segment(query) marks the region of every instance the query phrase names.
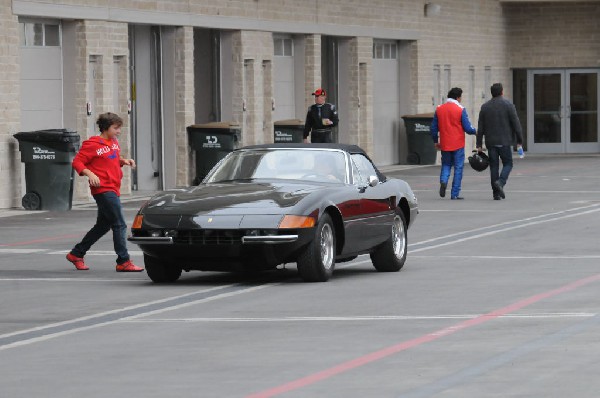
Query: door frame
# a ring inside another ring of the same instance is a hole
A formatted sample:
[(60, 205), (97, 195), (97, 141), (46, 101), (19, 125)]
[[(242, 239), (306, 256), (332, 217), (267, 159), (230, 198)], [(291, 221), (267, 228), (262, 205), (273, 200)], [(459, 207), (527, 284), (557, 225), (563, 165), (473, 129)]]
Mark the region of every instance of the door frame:
[[(600, 131), (598, 134), (598, 139), (596, 142), (577, 143), (571, 143), (571, 127), (570, 123), (571, 113), (570, 82), (570, 75), (577, 73), (597, 73), (597, 93), (598, 97), (597, 101), (600, 105), (600, 69), (594, 68), (554, 68), (552, 69), (531, 69), (527, 71), (527, 129), (528, 133), (527, 142), (528, 151), (535, 153), (595, 153), (600, 152)], [(561, 132), (561, 142), (557, 143), (535, 143), (534, 90), (534, 77), (537, 75), (547, 75), (549, 74), (559, 74), (561, 79), (560, 84), (560, 107), (557, 111), (561, 124), (560, 128)], [(597, 125), (600, 129), (600, 109), (597, 109), (597, 116), (598, 118)]]

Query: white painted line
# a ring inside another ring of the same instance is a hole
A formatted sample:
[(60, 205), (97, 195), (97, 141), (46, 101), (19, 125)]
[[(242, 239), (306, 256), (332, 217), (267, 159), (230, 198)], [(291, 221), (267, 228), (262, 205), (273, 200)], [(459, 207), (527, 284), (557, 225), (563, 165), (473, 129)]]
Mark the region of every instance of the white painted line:
[(83, 278), (0, 278), (0, 282), (59, 282), (100, 282), (104, 283), (108, 282), (113, 283), (123, 282), (140, 281), (149, 281), (148, 277), (144, 278), (128, 278), (124, 279), (120, 278), (116, 279), (90, 279), (81, 277)]
[[(473, 319), (484, 316), (483, 314), (468, 314), (464, 315), (448, 315), (416, 316), (354, 316), (314, 317), (270, 317), (254, 318), (250, 317), (246, 318), (166, 318), (154, 319), (129, 319), (123, 320), (124, 322), (141, 323), (208, 323), (231, 322), (317, 322), (378, 321), (435, 320), (458, 319)], [(506, 314), (497, 318), (519, 318), (523, 319), (558, 318), (566, 318), (593, 317), (598, 314), (593, 313), (541, 313), (537, 314)]]
[(535, 259), (554, 260), (577, 259), (600, 259), (600, 255), (584, 255), (550, 256), (504, 256), (482, 255), (411, 255), (410, 259), (411, 258), (448, 258), (471, 259), (500, 259), (504, 260), (509, 259)]
[[(172, 296), (162, 299), (135, 305), (120, 308), (109, 311), (97, 313), (91, 315), (45, 325), (28, 329), (21, 330), (10, 333), (0, 335), (0, 339), (27, 333), (41, 331), (52, 328), (63, 326), (68, 326), (75, 323), (125, 311), (131, 310), (183, 298), (200, 293), (207, 293), (212, 291), (219, 290), (234, 286), (233, 284), (230, 284), (206, 289), (202, 289), (192, 292), (176, 296)], [(0, 351), (6, 349), (30, 344), (36, 342), (48, 340), (53, 338), (70, 334), (77, 332), (115, 323), (121, 320), (104, 322), (78, 328), (69, 329), (59, 332), (46, 335), (40, 337), (23, 340), (2, 346), (0, 346)], [(220, 294), (213, 297), (220, 297)], [(244, 292), (249, 289), (240, 291)]]
[[(103, 250), (91, 250), (86, 253), (86, 257), (89, 256), (116, 256), (115, 252), (111, 250), (101, 251)], [(55, 255), (66, 255), (71, 250), (60, 250), (58, 251), (51, 251), (46, 254)], [(137, 250), (129, 250), (128, 253), (132, 256), (142, 256), (144, 252)]]
[[(598, 212), (600, 211), (599, 204), (592, 204), (594, 205), (585, 206), (526, 218), (478, 228), (447, 235), (418, 242), (408, 246), (413, 246), (426, 244), (463, 235), (469, 235), (469, 236), (448, 242), (410, 250), (409, 253), (413, 253), (446, 246), (462, 242), (497, 234), (498, 233), (559, 220)], [(513, 225), (505, 228), (497, 228), (507, 225)]]
[(26, 254), (43, 252), (46, 250), (44, 249), (12, 249), (0, 248), (0, 253), (3, 254)]

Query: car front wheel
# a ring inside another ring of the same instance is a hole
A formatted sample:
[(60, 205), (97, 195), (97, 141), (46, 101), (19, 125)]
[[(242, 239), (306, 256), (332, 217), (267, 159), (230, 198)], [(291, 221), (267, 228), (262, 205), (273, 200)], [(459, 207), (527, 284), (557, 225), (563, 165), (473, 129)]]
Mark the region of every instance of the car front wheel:
[(307, 282), (326, 282), (331, 276), (335, 266), (335, 232), (331, 218), (326, 212), (321, 218), (315, 230), (315, 236), (312, 242), (306, 248), (299, 257), (297, 263), (299, 273), (302, 279)]
[(392, 224), (391, 235), (389, 239), (381, 245), (373, 252), (370, 255), (373, 264), (376, 270), (382, 272), (397, 272), (402, 268), (406, 260), (407, 252), (407, 233), (406, 222), (403, 213), (399, 212), (395, 217)]
[(147, 274), (153, 282), (158, 283), (168, 283), (177, 281), (181, 275), (182, 269), (179, 267), (174, 266), (167, 261), (165, 261), (162, 259), (144, 254), (144, 262)]

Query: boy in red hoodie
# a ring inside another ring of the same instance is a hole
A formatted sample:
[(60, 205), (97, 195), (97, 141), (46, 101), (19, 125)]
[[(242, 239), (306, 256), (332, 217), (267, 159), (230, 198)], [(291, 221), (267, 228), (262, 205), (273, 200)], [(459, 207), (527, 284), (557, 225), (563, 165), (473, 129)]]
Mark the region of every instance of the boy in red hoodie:
[(127, 225), (124, 219), (120, 201), (120, 192), (121, 180), (123, 175), (121, 167), (125, 165), (135, 168), (135, 160), (120, 158), (120, 148), (117, 138), (120, 132), (123, 121), (119, 116), (110, 112), (99, 115), (97, 122), (101, 135), (94, 136), (83, 142), (81, 148), (71, 164), (77, 173), (88, 178), (91, 192), (98, 207), (96, 224), (92, 227), (80, 242), (66, 256), (67, 260), (74, 264), (77, 270), (88, 270), (83, 258), (90, 247), (112, 228), (114, 248), (117, 255), (116, 264), (116, 272), (141, 272), (144, 268), (138, 267), (131, 262), (126, 245), (126, 235)]

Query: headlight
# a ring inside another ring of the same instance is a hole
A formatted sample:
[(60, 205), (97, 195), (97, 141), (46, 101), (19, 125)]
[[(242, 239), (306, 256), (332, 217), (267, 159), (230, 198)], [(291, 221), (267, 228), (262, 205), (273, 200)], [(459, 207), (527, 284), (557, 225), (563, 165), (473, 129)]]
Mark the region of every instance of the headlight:
[(310, 228), (315, 226), (316, 222), (315, 217), (307, 216), (285, 215), (280, 222), (278, 228), (282, 229), (301, 228)]
[(132, 229), (140, 229), (142, 225), (143, 221), (143, 215), (139, 214), (137, 216), (136, 214), (132, 227)]

